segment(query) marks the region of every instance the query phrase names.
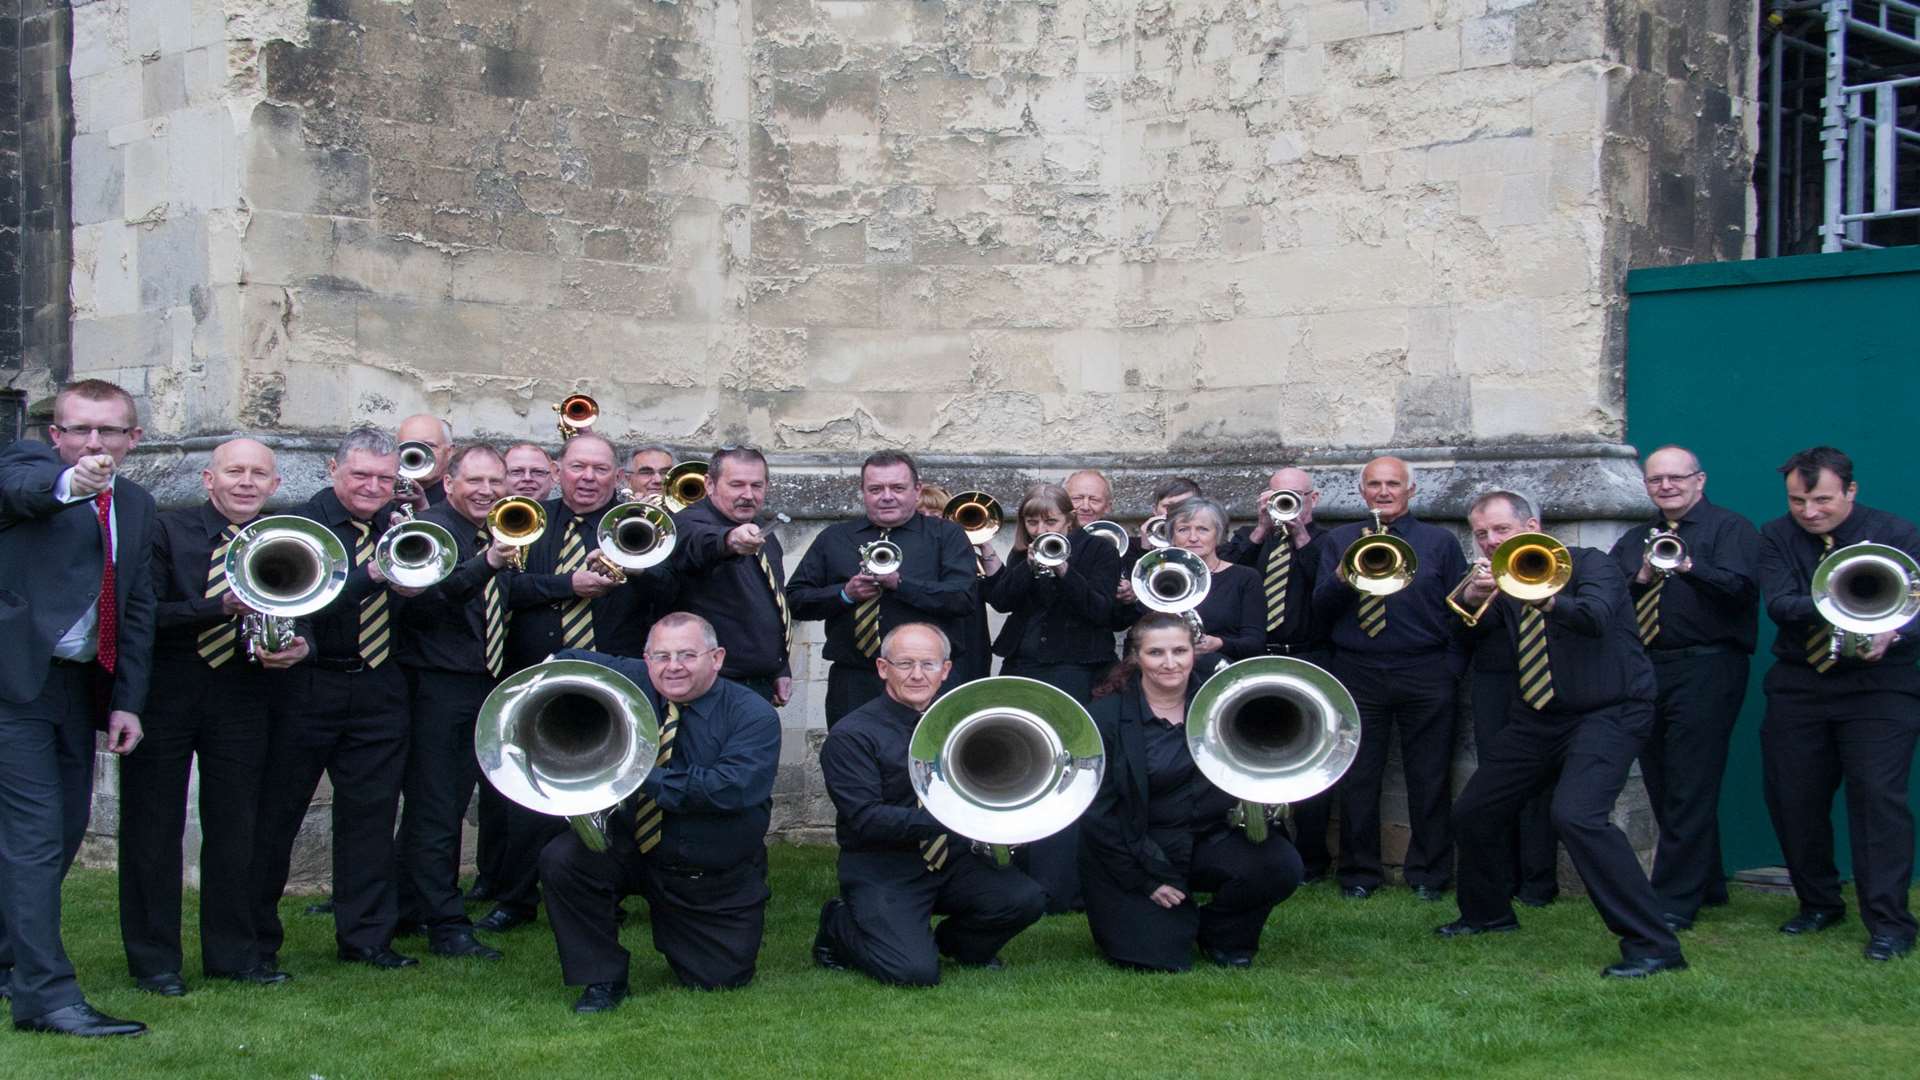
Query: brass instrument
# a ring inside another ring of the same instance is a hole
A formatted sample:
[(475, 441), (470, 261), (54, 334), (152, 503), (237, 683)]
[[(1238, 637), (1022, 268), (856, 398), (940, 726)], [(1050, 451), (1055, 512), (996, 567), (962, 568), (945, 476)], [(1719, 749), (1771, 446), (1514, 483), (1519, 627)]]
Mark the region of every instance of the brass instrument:
[[(1565, 587), (1572, 575), (1572, 557), (1566, 546), (1546, 533), (1529, 532), (1512, 535), (1495, 549), (1488, 564), (1498, 592), (1503, 592), (1521, 602), (1534, 602), (1555, 595)], [(1489, 594), (1475, 610), (1468, 611), (1460, 601), (1475, 572), (1471, 570), (1446, 598), (1447, 605), (1469, 626), (1475, 626), (1489, 608), (1494, 594)]]
[(1219, 669), (1199, 690), (1186, 717), (1187, 745), (1197, 767), (1216, 787), (1242, 800), (1233, 824), (1245, 827), (1249, 841), (1264, 841), (1272, 808), (1280, 808), (1326, 791), (1346, 773), (1356, 757), (1362, 733), (1356, 701), (1336, 677), (1314, 664), (1288, 657), (1249, 658)]
[(393, 495), (399, 504), (399, 512), (410, 519), (413, 515), (412, 500), (420, 494), (422, 481), (432, 473), (437, 461), (433, 446), (425, 441), (411, 440), (400, 444), (398, 448), (397, 478)]
[(1106, 539), (1114, 545), (1118, 554), (1124, 559), (1130, 545), (1130, 536), (1125, 528), (1116, 522), (1103, 519), (1089, 523), (1083, 527), (1088, 532)]
[(606, 819), (613, 809), (637, 791), (657, 760), (659, 732), (655, 713), (639, 687), (615, 669), (582, 660), (564, 659), (539, 663), (507, 677), (487, 697), (478, 715), (474, 736), (475, 754), (486, 779), (504, 796), (538, 813), (565, 817), (586, 847), (597, 852), (607, 850)]
[(944, 693), (923, 715), (910, 738), (908, 767), (914, 791), (929, 813), (958, 836), (992, 846), (995, 861), (1005, 864), (1009, 846), (1044, 839), (1078, 820), (1097, 794), (1105, 762), (1103, 743), (1088, 711), (1069, 695), (1045, 683), (1021, 677), (1001, 676), (976, 680)]
[(487, 519), (487, 527), (493, 540), (514, 548), (509, 565), (515, 569), (524, 569), (526, 549), (540, 538), (547, 526), (546, 512), (539, 502), (524, 496), (508, 496), (498, 500), (490, 510)]
[(1674, 574), (1688, 559), (1688, 547), (1676, 531), (1656, 529), (1649, 533), (1645, 543), (1645, 557), (1652, 569), (1664, 576)]
[(1341, 566), (1347, 583), (1363, 594), (1383, 597), (1397, 592), (1411, 584), (1417, 571), (1417, 556), (1408, 541), (1388, 533), (1377, 510), (1373, 512), (1374, 525), (1348, 546), (1342, 556)]
[(1284, 526), (1299, 518), (1305, 509), (1306, 499), (1301, 493), (1287, 489), (1268, 491), (1260, 497), (1260, 504), (1270, 523), (1275, 527)]
[(943, 516), (958, 526), (966, 533), (969, 544), (976, 546), (991, 541), (1002, 527), (1004, 516), (1000, 504), (990, 495), (981, 491), (966, 491), (952, 497), (943, 507)]
[(858, 554), (862, 573), (875, 577), (880, 577), (900, 571), (904, 555), (898, 545), (889, 540), (882, 539), (859, 545)]
[(1873, 635), (1901, 629), (1920, 612), (1920, 565), (1899, 548), (1864, 541), (1837, 549), (1826, 555), (1816, 567), (1811, 578), (1811, 596), (1819, 616), (1834, 627), (1828, 656), (1833, 659), (1860, 656)]
[(646, 569), (666, 560), (674, 550), (677, 540), (675, 523), (667, 512), (647, 501), (631, 500), (615, 505), (603, 514), (596, 530), (599, 554), (615, 568), (629, 571)]
[(427, 588), (439, 583), (452, 573), (458, 562), (458, 550), (453, 535), (443, 526), (427, 520), (409, 519), (392, 526), (379, 538), (374, 551), (374, 561), (385, 578), (392, 584), (408, 588)]
[(1151, 610), (1183, 615), (1188, 623), (1196, 643), (1205, 631), (1196, 609), (1210, 592), (1211, 572), (1202, 558), (1183, 548), (1167, 547), (1146, 554), (1136, 563), (1129, 580), (1137, 602)]
[(705, 462), (691, 461), (672, 466), (663, 482), (663, 494), (666, 508), (674, 512), (681, 512), (707, 496), (709, 465)]
[(1143, 544), (1148, 550), (1163, 549), (1171, 546), (1170, 523), (1167, 515), (1156, 515), (1144, 521), (1141, 531)]
[(1028, 555), (1035, 568), (1035, 573), (1042, 576), (1054, 576), (1059, 567), (1067, 562), (1070, 552), (1070, 541), (1064, 533), (1048, 532), (1035, 537), (1029, 546)]
[(352, 565), (344, 545), (330, 529), (305, 517), (278, 515), (259, 519), (240, 530), (228, 547), (225, 562), (226, 578), (235, 597), (254, 611), (243, 620), (242, 630), (251, 657), (284, 651), (295, 639), (295, 618), (323, 610), (342, 592)]
[(599, 416), (599, 407), (594, 398), (583, 394), (574, 394), (553, 405), (553, 410), (559, 413), (558, 430), (563, 441), (575, 437), (593, 426)]

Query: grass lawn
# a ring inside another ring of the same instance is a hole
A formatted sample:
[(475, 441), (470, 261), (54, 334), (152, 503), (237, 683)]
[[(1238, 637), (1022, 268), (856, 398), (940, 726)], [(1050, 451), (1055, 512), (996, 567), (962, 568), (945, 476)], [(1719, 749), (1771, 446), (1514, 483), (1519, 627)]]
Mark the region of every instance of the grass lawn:
[(545, 924), (493, 939), (509, 954), (502, 964), (432, 959), (417, 938), (399, 944), (423, 965), (389, 974), (335, 962), (330, 920), (301, 915), (301, 897), (283, 904), (291, 934), (281, 959), (296, 981), (276, 988), (244, 988), (198, 980), (197, 939), (187, 931), (189, 997), (167, 1001), (132, 990), (119, 944), (113, 875), (78, 871), (67, 882), (66, 939), (90, 999), (108, 1013), (143, 1019), (154, 1029), (143, 1039), (89, 1042), (0, 1032), (0, 1074), (9, 1077), (360, 1077), (857, 1076), (946, 1075), (968, 1077), (1156, 1075), (1227, 1076), (1792, 1076), (1912, 1077), (1920, 1074), (1920, 957), (1878, 966), (1859, 957), (1865, 934), (1857, 919), (1808, 941), (1784, 938), (1774, 928), (1793, 911), (1792, 899), (1737, 890), (1731, 907), (1712, 910), (1684, 940), (1694, 970), (1624, 986), (1596, 975), (1616, 954), (1613, 941), (1583, 898), (1522, 914), (1522, 933), (1458, 942), (1437, 941), (1429, 930), (1455, 913), (1392, 889), (1367, 902), (1346, 901), (1322, 883), (1277, 908), (1254, 970), (1161, 976), (1121, 973), (1097, 959), (1082, 917), (1050, 918), (1009, 945), (1005, 972), (949, 971), (942, 987), (918, 991), (884, 988), (858, 975), (813, 969), (808, 955), (819, 903), (835, 888), (831, 850), (775, 847), (773, 895), (757, 983), (739, 993), (697, 994), (673, 987), (640, 919), (625, 928), (636, 997), (612, 1015), (575, 1017)]

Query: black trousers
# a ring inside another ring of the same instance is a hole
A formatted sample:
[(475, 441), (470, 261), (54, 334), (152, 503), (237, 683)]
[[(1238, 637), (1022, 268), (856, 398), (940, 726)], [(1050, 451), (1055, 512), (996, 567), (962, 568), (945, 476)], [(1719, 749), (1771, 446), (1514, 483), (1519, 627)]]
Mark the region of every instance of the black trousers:
[(199, 662), (158, 664), (143, 725), (144, 738), (120, 764), (119, 920), (130, 972), (136, 979), (181, 971), (182, 842), (186, 823), (190, 771), (195, 757), (199, 762), (201, 963), (206, 972), (233, 973), (250, 969), (256, 962), (249, 887), (260, 779), (266, 759), (269, 721), (267, 675), (239, 656), (218, 670)]
[[(1059, 914), (1084, 908), (1079, 862), (1080, 826), (1075, 822), (1050, 836), (1022, 846), (1014, 852), (1014, 862), (1047, 891), (1047, 914)], [(1035, 679), (1061, 690), (1084, 706), (1090, 703), (1093, 683), (1110, 664), (1031, 664), (1008, 659), (1003, 665), (1001, 675)]]
[[(1015, 867), (996, 867), (989, 858), (957, 850), (941, 870), (930, 872), (916, 852), (841, 852), (837, 866), (843, 903), (824, 926), (829, 944), (844, 961), (883, 983), (928, 987), (940, 982), (939, 957), (945, 955), (963, 964), (978, 965), (991, 961), (1006, 943), (1041, 917), (1045, 907), (1045, 890)], [(946, 917), (930, 932), (929, 920), (937, 914)]]
[(508, 800), (484, 780), (477, 785), (476, 883), (491, 892), (507, 874), (507, 859), (509, 820)]
[[(1327, 875), (1333, 868), (1333, 856), (1328, 842), (1333, 811), (1339, 800), (1339, 783), (1313, 797), (1293, 803), (1290, 809), (1293, 844), (1302, 862), (1308, 879), (1318, 879)], [(1267, 655), (1291, 656), (1330, 669), (1331, 659), (1329, 652), (1319, 648), (1290, 647), (1268, 644)]]
[(395, 822), (404, 773), (408, 727), (405, 682), (397, 663), (390, 661), (377, 669), (358, 672), (323, 671), (300, 664), (279, 676), (260, 797), (251, 896), (258, 958), (274, 963), (285, 936), (277, 905), (286, 888), (295, 842), (322, 774), (331, 782), (333, 902), (337, 943), (346, 948), (378, 948), (390, 945), (397, 923)]
[(1444, 658), (1417, 660), (1388, 671), (1336, 657), (1331, 670), (1354, 696), (1361, 715), (1362, 735), (1358, 756), (1340, 784), (1341, 848), (1338, 875), (1341, 886), (1376, 888), (1383, 884), (1380, 799), (1388, 756), (1390, 731), (1399, 730), (1412, 832), (1402, 872), (1408, 885), (1446, 889), (1453, 879), (1453, 839), (1449, 805), (1456, 678)]
[(1659, 686), (1653, 730), (1639, 759), (1659, 833), (1651, 881), (1666, 910), (1691, 919), (1710, 897), (1724, 896), (1726, 876), (1721, 857), (1718, 809), (1731, 736), (1747, 690), (1750, 657), (1734, 651), (1678, 656), (1650, 649)]
[(14, 1020), (31, 1019), (82, 1001), (82, 995), (63, 945), (61, 933), (61, 886), (84, 838), (90, 812), (95, 745), (91, 683), (96, 667), (55, 664), (38, 698), (24, 705), (0, 701), (0, 970), (11, 969), (11, 1010)]
[(1844, 697), (1825, 700), (1770, 694), (1761, 733), (1766, 801), (1802, 911), (1839, 913), (1845, 909), (1835, 857), (1831, 815), (1835, 793), (1844, 784), (1854, 877), (1862, 920), (1870, 933), (1914, 941), (1917, 926), (1907, 900), (1914, 867), (1915, 824), (1907, 801), (1920, 709), (1896, 716), (1852, 714)]
[(1680, 956), (1679, 942), (1662, 921), (1660, 905), (1624, 833), (1612, 821), (1610, 816), (1653, 721), (1651, 704), (1628, 703), (1585, 714), (1540, 713), (1515, 700), (1506, 726), (1482, 749), (1479, 766), (1454, 806), (1454, 818), (1461, 842), (1458, 900), (1463, 920), (1482, 925), (1513, 918), (1511, 875), (1499, 842), (1527, 800), (1550, 789), (1552, 821), (1606, 926), (1621, 939), (1621, 952), (1626, 959)]
[[(1536, 903), (1548, 903), (1558, 895), (1558, 842), (1551, 820), (1550, 786), (1524, 803), (1499, 842), (1501, 852), (1495, 855), (1507, 863), (1513, 884), (1513, 896)], [(1469, 678), (1476, 746), (1484, 750), (1507, 724), (1514, 694), (1516, 671), (1474, 671)]]
[(1273, 832), (1260, 844), (1249, 843), (1243, 831), (1229, 829), (1193, 839), (1192, 860), (1187, 869), (1188, 892), (1212, 892), (1211, 902), (1200, 905), (1192, 895), (1172, 909), (1160, 907), (1149, 895), (1123, 887), (1107, 867), (1089, 855), (1082, 863), (1088, 922), (1096, 945), (1110, 960), (1125, 966), (1167, 971), (1188, 971), (1196, 943), (1206, 950), (1251, 957), (1258, 951), (1261, 933), (1273, 908), (1293, 894), (1305, 874), (1299, 854), (1285, 838)]
[(646, 901), (654, 944), (681, 985), (700, 990), (735, 989), (752, 981), (763, 935), (765, 906), (769, 897), (764, 847), (748, 861), (723, 870), (670, 867), (639, 853), (633, 842), (631, 815), (617, 814), (609, 828), (609, 851), (592, 853), (569, 828), (553, 840), (540, 855), (540, 870), (565, 982), (571, 986), (627, 981), (631, 954), (619, 944), (615, 909), (625, 896), (637, 894)]
[(398, 837), (399, 878), (398, 911), (401, 924), (424, 924), (430, 933), (470, 927), (458, 881), (464, 812), (481, 780), (474, 748), (475, 719), (496, 680), (488, 675), (405, 667), (411, 702), (411, 733), (403, 783), (404, 801)]
[(829, 729), (843, 717), (883, 693), (884, 685), (878, 674), (873, 659), (849, 662), (834, 662), (829, 666), (827, 690), (824, 703), (826, 722)]

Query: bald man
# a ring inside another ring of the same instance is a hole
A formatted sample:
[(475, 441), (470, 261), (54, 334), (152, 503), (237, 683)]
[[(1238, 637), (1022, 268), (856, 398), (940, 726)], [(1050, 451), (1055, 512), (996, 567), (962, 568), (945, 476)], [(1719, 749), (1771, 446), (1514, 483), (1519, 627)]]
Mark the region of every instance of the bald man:
[[(433, 446), (434, 465), (427, 477), (418, 482), (427, 505), (437, 505), (445, 501), (444, 475), (454, 448), (454, 436), (451, 424), (444, 419), (427, 414), (415, 414), (402, 421), (395, 436), (399, 442), (420, 441)], [(425, 510), (425, 505), (416, 505), (416, 510)]]
[[(1333, 529), (1320, 540), (1326, 554), (1316, 563), (1313, 618), (1325, 628), (1333, 646), (1332, 671), (1354, 695), (1361, 714), (1362, 738), (1358, 757), (1337, 788), (1342, 820), (1338, 876), (1344, 897), (1363, 901), (1384, 885), (1380, 800), (1391, 734), (1398, 729), (1407, 787), (1411, 834), (1402, 870), (1406, 882), (1421, 900), (1440, 901), (1454, 879), (1449, 780), (1456, 680), (1464, 670), (1465, 653), (1445, 598), (1468, 571), (1461, 545), (1449, 530), (1419, 521), (1409, 509), (1417, 486), (1409, 464), (1387, 455), (1366, 463), (1359, 487), (1369, 518)], [(1384, 598), (1364, 597), (1347, 579), (1342, 566), (1345, 550), (1373, 528), (1374, 512), (1387, 533), (1409, 543), (1417, 560), (1417, 574), (1406, 587)]]
[(259, 785), (267, 750), (269, 684), (264, 669), (285, 668), (308, 654), (304, 640), (281, 653), (250, 659), (240, 627), (247, 610), (228, 585), (222, 559), (233, 534), (259, 518), (281, 483), (273, 451), (255, 440), (240, 438), (218, 445), (201, 476), (207, 499), (199, 505), (159, 513), (149, 566), (157, 601), (152, 683), (145, 720), (146, 737), (122, 762), (119, 861), (120, 923), (130, 971), (139, 989), (169, 997), (186, 994), (181, 940), (182, 856), (190, 767), (199, 758), (199, 814), (201, 825), (200, 949), (203, 975), (254, 986), (282, 982), (289, 976), (258, 962), (247, 895)]

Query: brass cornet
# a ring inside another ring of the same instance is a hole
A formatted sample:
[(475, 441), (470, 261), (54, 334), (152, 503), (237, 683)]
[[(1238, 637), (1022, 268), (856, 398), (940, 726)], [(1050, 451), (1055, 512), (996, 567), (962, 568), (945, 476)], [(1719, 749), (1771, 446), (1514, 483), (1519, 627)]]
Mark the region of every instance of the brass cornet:
[(1070, 552), (1070, 540), (1064, 533), (1050, 532), (1036, 536), (1028, 547), (1028, 555), (1035, 568), (1035, 574), (1043, 576), (1054, 576), (1058, 568), (1067, 562)]
[(1261, 507), (1273, 526), (1284, 526), (1299, 518), (1305, 508), (1305, 498), (1301, 493), (1286, 489), (1265, 492), (1260, 498)]
[[(1511, 536), (1496, 548), (1488, 562), (1497, 590), (1524, 603), (1541, 600), (1560, 592), (1572, 578), (1572, 557), (1566, 546), (1546, 533), (1529, 532)], [(1447, 597), (1447, 605), (1469, 626), (1475, 626), (1489, 608), (1493, 598), (1491, 593), (1472, 611), (1467, 610), (1460, 601), (1475, 572), (1471, 570)]]
[(539, 502), (524, 496), (508, 496), (497, 501), (490, 510), (487, 519), (487, 526), (493, 541), (513, 547), (510, 564), (515, 570), (524, 569), (526, 549), (540, 538), (547, 526), (546, 512)]
[(1676, 572), (1688, 559), (1688, 547), (1676, 531), (1657, 529), (1650, 532), (1645, 543), (1646, 560), (1652, 569), (1664, 576)]
[(1388, 533), (1378, 511), (1374, 511), (1374, 526), (1349, 545), (1343, 554), (1341, 565), (1348, 584), (1363, 594), (1383, 597), (1397, 592), (1411, 584), (1417, 571), (1417, 556), (1410, 544), (1403, 539)]
[(553, 405), (553, 410), (560, 414), (558, 430), (563, 441), (575, 437), (593, 426), (599, 416), (599, 407), (593, 397), (582, 394), (574, 394)]
[(674, 512), (680, 512), (705, 498), (707, 493), (709, 465), (705, 462), (691, 461), (676, 465), (670, 469), (663, 482), (663, 494), (666, 508)]
[(421, 490), (421, 482), (432, 473), (437, 461), (433, 446), (425, 441), (412, 440), (399, 444), (397, 474), (394, 495), (399, 504), (399, 512), (410, 519), (414, 513), (411, 503)]
[(858, 550), (861, 572), (873, 577), (880, 577), (900, 571), (903, 560), (903, 554), (899, 546), (892, 541), (884, 539), (861, 544)]
[(976, 546), (990, 541), (1002, 527), (1004, 516), (1000, 504), (990, 495), (981, 491), (966, 491), (954, 496), (944, 505), (943, 516), (966, 532), (968, 544)]

